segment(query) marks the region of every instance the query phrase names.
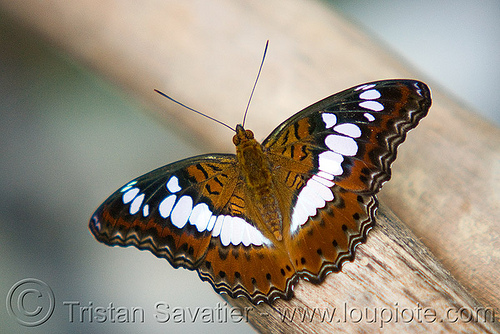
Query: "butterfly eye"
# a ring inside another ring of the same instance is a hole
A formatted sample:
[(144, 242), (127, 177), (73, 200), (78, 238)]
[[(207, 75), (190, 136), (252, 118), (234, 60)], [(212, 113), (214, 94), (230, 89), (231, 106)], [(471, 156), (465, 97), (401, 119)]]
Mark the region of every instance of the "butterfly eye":
[(240, 141), (240, 139), (237, 134), (233, 136), (233, 143), (235, 146), (239, 145)]
[(247, 139), (253, 139), (254, 137), (254, 133), (250, 130), (245, 130), (245, 132)]

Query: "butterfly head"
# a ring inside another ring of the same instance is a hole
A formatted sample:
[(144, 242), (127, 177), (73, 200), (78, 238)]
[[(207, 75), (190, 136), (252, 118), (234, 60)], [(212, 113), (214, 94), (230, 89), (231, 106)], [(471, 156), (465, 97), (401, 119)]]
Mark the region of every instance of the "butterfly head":
[(235, 146), (237, 146), (244, 142), (255, 139), (254, 138), (254, 133), (250, 130), (245, 130), (241, 124), (236, 125), (236, 133), (233, 138), (233, 142)]

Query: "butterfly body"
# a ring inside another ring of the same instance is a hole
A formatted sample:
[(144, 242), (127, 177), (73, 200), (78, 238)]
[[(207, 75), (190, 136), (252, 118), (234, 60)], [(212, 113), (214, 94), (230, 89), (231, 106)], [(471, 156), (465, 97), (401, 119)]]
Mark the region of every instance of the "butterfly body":
[(331, 272), (340, 270), (343, 261), (353, 259), (355, 247), (363, 241), (374, 222), (377, 205), (376, 193), (390, 177), (390, 166), (395, 158), (398, 145), (404, 141), (406, 134), (426, 115), (431, 103), (430, 92), (425, 83), (409, 80), (389, 80), (363, 84), (333, 95), (302, 110), (278, 126), (261, 144), (256, 141), (252, 132), (238, 125), (233, 140), (237, 154), (211, 154), (190, 158), (159, 168), (126, 184), (107, 199), (96, 211), (89, 222), (90, 230), (98, 240), (109, 245), (132, 246), (149, 250), (159, 257), (166, 258), (173, 266), (197, 270), (201, 279), (210, 282), (216, 291), (226, 293), (233, 297), (244, 296), (255, 303), (293, 297), (293, 287), (301, 277), (318, 284)]
[(233, 138), (233, 142), (236, 146), (236, 155), (241, 177), (244, 181), (242, 183), (245, 189), (246, 197), (252, 199), (251, 204), (253, 204), (256, 215), (261, 227), (266, 227), (259, 230), (264, 231), (266, 229), (271, 232), (273, 236), (277, 241), (281, 241), (283, 237), (283, 227), (281, 209), (278, 200), (278, 195), (275, 190), (276, 188), (273, 183), (271, 167), (261, 145), (254, 138), (254, 134), (249, 130), (245, 130), (241, 124), (236, 127), (236, 134)]

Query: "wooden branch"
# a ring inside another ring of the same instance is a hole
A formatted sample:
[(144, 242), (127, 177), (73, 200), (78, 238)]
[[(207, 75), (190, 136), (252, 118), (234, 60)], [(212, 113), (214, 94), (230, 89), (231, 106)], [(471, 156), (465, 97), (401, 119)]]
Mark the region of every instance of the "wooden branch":
[(390, 210), (382, 206), (377, 218), (377, 224), (370, 233), (366, 243), (358, 247), (355, 260), (344, 264), (341, 272), (329, 275), (320, 287), (302, 280), (295, 289), (296, 298), (289, 301), (280, 300), (271, 305), (252, 305), (246, 298), (230, 299), (229, 302), (242, 308), (242, 314), (248, 315), (250, 321), (260, 332), (285, 333), (341, 333), (364, 332), (368, 333), (381, 331), (393, 333), (403, 332), (408, 333), (436, 332), (457, 333), (495, 333), (499, 331), (497, 319), (492, 318), (499, 309), (485, 308), (475, 301), (465, 290), (439, 263), (428, 250)]
[[(182, 124), (186, 133), (195, 133), (218, 150), (234, 151), (229, 137), (218, 125), (192, 115), (153, 93), (153, 88), (161, 89), (178, 99), (232, 125), (240, 122), (260, 59), (265, 40), (271, 40), (268, 56), (252, 105), (247, 125), (261, 138), (284, 119), (304, 107), (339, 90), (367, 81), (388, 78), (416, 78), (427, 82), (433, 91), (433, 105), (428, 116), (408, 137), (393, 168), (393, 178), (382, 190), (380, 197), (412, 230), (461, 284), (486, 307), (500, 309), (500, 192), (500, 131), (459, 106), (430, 82), (412, 72), (368, 37), (320, 2), (290, 0), (285, 7), (277, 1), (253, 2), (235, 2), (227, 0), (176, 2), (153, 1), (70, 1), (0, 0), (1, 9), (79, 60), (155, 107), (156, 116), (168, 123)], [(387, 231), (397, 234), (402, 228), (389, 229), (396, 223), (381, 218), (365, 244), (359, 248), (357, 260), (319, 286), (301, 283), (297, 289), (297, 298), (288, 303), (279, 302), (275, 305), (331, 305), (325, 299), (328, 291), (343, 292), (334, 305), (344, 302), (357, 307), (394, 307), (394, 301), (409, 307), (419, 301), (423, 307), (433, 307), (439, 312), (447, 306), (471, 306), (476, 305), (431, 258), (423, 255), (427, 252), (412, 236), (400, 245)], [(421, 322), (411, 328), (455, 330), (494, 331), (490, 324), (438, 323)], [(283, 326), (273, 317), (252, 317), (254, 323)], [(337, 330), (354, 331), (358, 324), (345, 322), (336, 326)], [(296, 323), (297, 331), (307, 325)], [(392, 324), (395, 331), (405, 327)]]

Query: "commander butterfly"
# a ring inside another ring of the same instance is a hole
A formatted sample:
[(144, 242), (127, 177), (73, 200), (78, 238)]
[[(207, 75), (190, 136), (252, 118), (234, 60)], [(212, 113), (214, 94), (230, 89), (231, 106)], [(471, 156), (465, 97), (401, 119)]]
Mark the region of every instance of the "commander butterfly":
[(253, 302), (271, 302), (277, 298), (290, 299), (293, 295), (293, 287), (301, 277), (318, 284), (331, 272), (340, 270), (342, 263), (353, 259), (355, 247), (363, 241), (373, 224), (378, 203), (376, 194), (391, 175), (390, 166), (396, 157), (397, 147), (405, 140), (406, 134), (426, 115), (431, 104), (430, 91), (424, 83), (411, 80), (387, 80), (362, 84), (326, 98), (302, 110), (282, 123), (259, 145), (252, 132), (237, 124), (233, 139), (237, 154), (210, 154), (197, 156), (166, 165), (130, 181), (109, 197), (91, 217), (90, 229), (96, 239), (108, 245), (133, 246), (151, 251), (155, 256), (166, 258), (172, 266), (196, 270), (202, 280), (210, 282), (215, 290), (233, 297), (244, 296)]

